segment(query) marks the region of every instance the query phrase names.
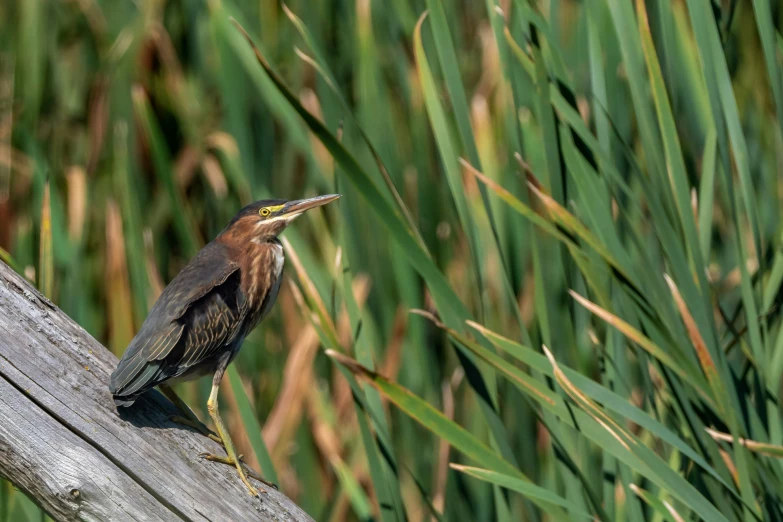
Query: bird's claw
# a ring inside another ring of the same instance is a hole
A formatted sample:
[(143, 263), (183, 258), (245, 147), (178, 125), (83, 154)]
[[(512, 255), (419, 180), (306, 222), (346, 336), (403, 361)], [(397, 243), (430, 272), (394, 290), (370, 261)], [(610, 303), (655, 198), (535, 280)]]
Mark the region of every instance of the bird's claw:
[[(247, 476), (256, 480), (278, 491), (279, 487), (275, 484), (264, 479), (258, 472), (247, 466), (243, 460), (243, 456), (241, 453), (237, 458), (244, 472)], [(218, 462), (236, 467), (235, 461), (229, 457), (220, 456), (206, 452), (201, 452), (198, 456), (212, 462)], [(265, 492), (262, 488), (261, 492)]]
[[(203, 458), (210, 461), (223, 463), (228, 465), (235, 466), (239, 472), (240, 478), (247, 488), (250, 494), (255, 497), (259, 497), (259, 491), (247, 480), (247, 475), (253, 476), (247, 472), (251, 471), (242, 461), (242, 454), (235, 461), (233, 458), (216, 455), (207, 452), (203, 452), (199, 453), (199, 457)], [(260, 492), (264, 492), (266, 491), (260, 488)]]
[[(229, 465), (233, 465), (236, 463), (229, 457), (224, 457), (220, 456), (207, 452), (202, 452), (198, 454), (198, 456), (207, 460), (212, 461), (224, 463)], [(244, 464), (245, 464), (243, 460), (244, 456), (242, 453), (237, 456), (237, 460)]]

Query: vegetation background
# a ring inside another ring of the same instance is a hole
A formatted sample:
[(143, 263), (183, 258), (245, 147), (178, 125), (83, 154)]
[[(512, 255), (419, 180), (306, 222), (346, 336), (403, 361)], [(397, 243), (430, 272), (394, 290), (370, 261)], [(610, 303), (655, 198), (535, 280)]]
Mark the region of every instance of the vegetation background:
[[(248, 340), (224, 383), (224, 418), (246, 459), (318, 520), (432, 520), (783, 521), (783, 434), (779, 399), (783, 366), (781, 213), (783, 101), (781, 3), (776, 0), (592, 0), (230, 1), (13, 0), (0, 3), (0, 255), (119, 356), (165, 284), (245, 203), (268, 196), (295, 198), (340, 191), (340, 202), (308, 215), (287, 231), (287, 281), (272, 313)], [(21, 493), (5, 482), (0, 487), (0, 521), (47, 518)], [(184, 385), (180, 392), (203, 418), (210, 381)], [(245, 26), (263, 59), (259, 61), (231, 18)]]

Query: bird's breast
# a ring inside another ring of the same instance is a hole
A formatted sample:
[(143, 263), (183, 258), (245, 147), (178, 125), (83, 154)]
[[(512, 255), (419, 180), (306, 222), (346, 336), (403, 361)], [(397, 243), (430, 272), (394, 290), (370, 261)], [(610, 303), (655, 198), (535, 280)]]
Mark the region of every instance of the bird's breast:
[(284, 254), (282, 245), (275, 242), (257, 244), (248, 255), (249, 263), (243, 273), (243, 287), (246, 296), (248, 308), (248, 326), (252, 329), (267, 313), (276, 299), (280, 284), (284, 263)]

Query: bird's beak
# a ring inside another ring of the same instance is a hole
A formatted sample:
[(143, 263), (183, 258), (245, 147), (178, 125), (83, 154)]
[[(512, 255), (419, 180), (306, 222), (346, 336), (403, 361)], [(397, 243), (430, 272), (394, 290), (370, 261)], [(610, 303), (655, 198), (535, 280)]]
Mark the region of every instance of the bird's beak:
[(282, 216), (288, 221), (289, 221), (297, 217), (306, 211), (316, 207), (322, 206), (340, 198), (341, 194), (329, 194), (306, 199), (290, 201), (286, 203), (280, 214)]

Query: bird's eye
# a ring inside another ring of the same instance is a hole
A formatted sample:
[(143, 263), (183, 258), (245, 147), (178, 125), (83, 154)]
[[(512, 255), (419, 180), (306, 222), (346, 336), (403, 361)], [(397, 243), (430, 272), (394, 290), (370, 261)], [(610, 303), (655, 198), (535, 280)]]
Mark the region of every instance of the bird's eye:
[(260, 208), (259, 214), (263, 217), (267, 217), (270, 215), (271, 211), (267, 208), (262, 208), (261, 210)]

